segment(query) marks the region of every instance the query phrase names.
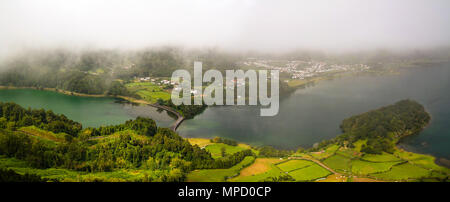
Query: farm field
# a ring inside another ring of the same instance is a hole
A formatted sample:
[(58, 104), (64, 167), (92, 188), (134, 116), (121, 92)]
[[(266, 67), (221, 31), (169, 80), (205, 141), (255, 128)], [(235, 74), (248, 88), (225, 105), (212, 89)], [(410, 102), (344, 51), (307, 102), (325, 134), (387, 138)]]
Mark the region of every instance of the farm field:
[(351, 167), (350, 168), (350, 164), (351, 160), (350, 159), (340, 155), (336, 154), (324, 160), (323, 163), (331, 168), (336, 171), (341, 172), (349, 172)]
[(394, 155), (383, 152), (383, 153), (379, 155), (369, 154), (365, 154), (362, 158), (362, 160), (374, 162), (389, 162), (402, 161), (402, 160), (394, 156)]
[(159, 99), (165, 100), (170, 100), (171, 94), (167, 91), (166, 91), (159, 86), (153, 83), (149, 82), (137, 82), (133, 83), (129, 83), (125, 85), (128, 91), (132, 92), (130, 93), (135, 93), (141, 97), (142, 99), (152, 103), (156, 103)]
[(201, 148), (202, 148), (208, 145), (212, 144), (214, 143), (211, 143), (210, 139), (202, 138), (186, 138), (192, 146), (193, 145), (197, 145)]
[(397, 165), (393, 167), (390, 171), (382, 173), (374, 174), (370, 175), (372, 176), (379, 179), (398, 181), (404, 181), (417, 180), (415, 179), (430, 177), (431, 175), (430, 171), (426, 169), (413, 165), (409, 163), (405, 163), (403, 164)]
[(211, 143), (205, 147), (206, 150), (210, 152), (213, 158), (221, 158), (222, 156), (222, 148), (225, 148), (225, 151), (226, 155), (230, 155), (240, 151), (246, 150), (248, 148), (237, 145), (239, 146), (233, 146), (221, 143)]
[(283, 171), (288, 172), (298, 169), (300, 169), (315, 164), (314, 162), (306, 160), (291, 160), (275, 165)]
[(239, 172), (244, 168), (250, 165), (254, 162), (255, 158), (256, 157), (248, 156), (246, 157), (245, 157), (243, 161), (242, 161), (236, 165), (228, 169), (205, 169), (192, 171), (192, 172), (188, 174), (187, 179), (188, 182), (222, 182), (227, 180), (227, 178), (228, 178), (239, 175)]
[(321, 178), (325, 178), (332, 173), (329, 172), (329, 171), (316, 164), (314, 164), (312, 165), (301, 169), (295, 170), (294, 171), (287, 173), (291, 176), (297, 181), (313, 181)]
[(257, 158), (253, 164), (245, 168), (241, 171), (239, 176), (235, 178), (240, 178), (250, 176), (261, 174), (266, 172), (272, 169), (272, 165), (284, 161), (277, 158)]
[(367, 175), (373, 173), (377, 173), (384, 172), (388, 171), (391, 167), (399, 163), (400, 162), (383, 162), (377, 163), (359, 160), (352, 160), (351, 163), (352, 168), (351, 169), (353, 174), (358, 175)]
[(359, 152), (355, 150), (349, 149), (347, 149), (341, 148), (337, 150), (336, 153), (337, 154), (341, 155), (348, 158), (355, 158), (360, 156), (360, 153)]
[(320, 160), (323, 159), (327, 158), (335, 154), (339, 147), (338, 145), (332, 145), (328, 147), (325, 150), (317, 152), (311, 152), (311, 156), (313, 156), (315, 158)]
[(397, 149), (394, 153), (394, 155), (401, 159), (409, 161), (410, 163), (427, 169), (431, 169), (437, 171), (445, 173), (450, 176), (450, 169), (445, 167), (440, 166), (435, 163), (435, 157), (428, 155), (420, 154), (409, 152), (399, 149)]
[(266, 165), (269, 168), (265, 168), (263, 171), (250, 175), (242, 176), (240, 175), (234, 178), (230, 179), (230, 181), (237, 182), (260, 182), (265, 181), (269, 179), (282, 176), (286, 174), (275, 165), (273, 164), (275, 163), (268, 163), (271, 161), (268, 161)]

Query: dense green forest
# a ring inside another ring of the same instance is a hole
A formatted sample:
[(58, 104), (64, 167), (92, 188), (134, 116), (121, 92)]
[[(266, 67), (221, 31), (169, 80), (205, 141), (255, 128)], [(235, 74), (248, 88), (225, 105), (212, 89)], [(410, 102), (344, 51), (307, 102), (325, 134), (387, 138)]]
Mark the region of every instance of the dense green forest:
[(389, 153), (394, 152), (395, 146), (399, 139), (404, 136), (414, 134), (420, 132), (429, 122), (431, 118), (422, 105), (412, 100), (403, 100), (391, 105), (387, 106), (345, 119), (340, 126), (344, 134), (341, 135), (331, 140), (323, 141), (316, 149), (327, 145), (331, 143), (338, 143), (343, 146), (354, 147), (353, 143), (359, 140), (367, 140), (367, 142), (362, 146), (361, 151), (365, 153), (374, 154), (381, 154), (383, 151)]
[(25, 109), (18, 105), (14, 103), (4, 103), (0, 102), (0, 128), (9, 130), (13, 131), (20, 127), (33, 125), (42, 129), (54, 132), (55, 133), (64, 133), (73, 137), (77, 136), (77, 135), (81, 130), (83, 126), (79, 123), (71, 120), (66, 117), (67, 116), (54, 114), (51, 110), (46, 111), (43, 109), (35, 110), (37, 109)]
[[(247, 156), (254, 155), (251, 150), (244, 150), (219, 159), (213, 159), (210, 153), (196, 146), (192, 146), (189, 142), (167, 128), (158, 128), (153, 120), (146, 118), (139, 117), (134, 120), (130, 120), (123, 124), (97, 128), (87, 128), (83, 130), (81, 124), (68, 119), (63, 115), (56, 115), (50, 111), (25, 109), (15, 103), (0, 103), (0, 116), (2, 121), (0, 127), (0, 154), (12, 158), (24, 160), (34, 168), (62, 168), (76, 171), (93, 172), (107, 172), (119, 169), (135, 169), (139, 168), (157, 171), (161, 171), (159, 175), (150, 177), (141, 181), (183, 181), (187, 173), (195, 169), (212, 168), (229, 168), (243, 160)], [(49, 131), (61, 138), (51, 141), (36, 134), (30, 134), (20, 129), (27, 126), (35, 126), (45, 131)]]

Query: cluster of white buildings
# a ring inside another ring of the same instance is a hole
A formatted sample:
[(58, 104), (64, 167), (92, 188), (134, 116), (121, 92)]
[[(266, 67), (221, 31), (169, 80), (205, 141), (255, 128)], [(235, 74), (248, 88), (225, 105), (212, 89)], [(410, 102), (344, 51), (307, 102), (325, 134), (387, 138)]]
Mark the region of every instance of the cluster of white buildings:
[(159, 85), (176, 85), (179, 83), (163, 79), (164, 80), (156, 81), (159, 80), (154, 78), (148, 77), (142, 77), (140, 78), (136, 78), (138, 81), (143, 82), (150, 82), (155, 83)]
[(255, 61), (248, 61), (244, 62), (244, 65), (251, 66), (255, 66), (264, 68), (269, 69), (275, 69), (281, 72), (285, 72), (290, 74), (292, 79), (303, 79), (318, 76), (325, 73), (332, 72), (360, 71), (365, 71), (371, 68), (367, 65), (363, 64), (347, 64), (343, 65), (337, 64), (329, 64), (325, 62), (309, 61), (289, 61), (282, 66), (274, 66), (269, 63), (278, 63), (268, 60), (257, 60)]

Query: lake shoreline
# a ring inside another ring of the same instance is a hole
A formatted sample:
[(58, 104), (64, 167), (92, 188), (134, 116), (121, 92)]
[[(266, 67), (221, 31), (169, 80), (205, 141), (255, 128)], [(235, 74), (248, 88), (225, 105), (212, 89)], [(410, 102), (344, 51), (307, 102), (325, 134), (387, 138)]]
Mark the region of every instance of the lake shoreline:
[(407, 152), (415, 153), (419, 154), (426, 155), (434, 157), (434, 163), (440, 166), (447, 167), (445, 168), (450, 168), (450, 160), (446, 158), (437, 156), (429, 153), (420, 152), (413, 149), (404, 144), (402, 144), (402, 140), (403, 142), (405, 138), (413, 136), (417, 136), (421, 134), (420, 133), (430, 126), (433, 120), (433, 118), (432, 114), (425, 109), (425, 112), (430, 116), (430, 120), (420, 131), (414, 132), (410, 134), (400, 137), (400, 139), (396, 142), (395, 147), (396, 145), (397, 149), (403, 150)]
[(0, 86), (0, 90), (9, 90), (26, 89), (47, 91), (59, 93), (65, 95), (83, 97), (91, 97), (102, 98), (100, 97), (110, 98), (121, 99), (126, 101), (132, 104), (136, 104), (140, 105), (140, 104), (164, 110), (177, 116), (177, 119), (175, 119), (173, 124), (169, 127), (175, 132), (176, 132), (176, 130), (179, 126), (184, 120), (185, 118), (178, 112), (176, 110), (166, 106), (162, 106), (155, 103), (151, 103), (147, 101), (134, 98), (120, 95), (112, 96), (114, 95), (100, 94), (87, 94), (79, 93), (53, 88), (48, 88), (26, 87), (4, 86)]
[[(73, 93), (69, 91), (64, 91), (59, 89), (51, 88), (45, 88), (41, 89), (34, 87), (20, 87), (4, 86), (0, 86), (0, 89), (23, 89), (44, 90), (56, 92), (67, 95), (87, 97), (107, 97), (118, 98), (126, 100), (132, 103), (149, 105), (150, 103), (146, 101), (124, 96), (114, 96), (103, 94), (93, 95), (78, 93)], [(359, 75), (351, 74), (347, 74), (345, 75), (341, 75), (333, 78), (325, 79), (316, 82), (321, 83), (321, 81), (333, 80), (335, 79), (339, 80), (340, 79), (344, 79), (350, 77), (356, 77), (363, 76), (366, 74)], [(416, 153), (429, 155), (433, 156), (437, 160), (443, 156), (436, 155), (438, 156), (434, 155), (424, 152), (419, 152), (411, 150), (407, 149), (409, 148), (404, 148), (405, 151), (408, 151)], [(400, 69), (403, 70), (412, 70), (416, 69), (429, 68), (426, 66), (422, 67), (413, 67), (411, 68), (407, 67)], [(374, 76), (379, 76), (392, 75), (392, 73), (388, 73), (384, 74), (375, 74), (377, 75), (371, 74)], [(430, 123), (419, 132), (420, 133), (431, 124), (431, 120)], [(301, 89), (302, 88), (295, 87), (295, 91), (294, 92)], [(183, 135), (186, 137), (193, 137), (188, 134)], [(401, 73), (405, 71), (400, 71), (396, 73), (403, 74)], [(231, 137), (223, 136), (222, 137), (229, 138)], [(402, 145), (397, 145), (398, 147), (402, 147)], [(329, 138), (325, 138), (321, 140), (325, 140)], [(271, 145), (269, 144), (261, 144), (264, 145)], [(427, 113), (431, 115), (427, 110)], [(250, 143), (249, 144), (253, 145), (255, 144)], [(277, 148), (275, 145), (273, 146)], [(400, 140), (399, 143), (401, 142)]]
[[(166, 109), (162, 108), (143, 100), (140, 100), (124, 96), (120, 96), (98, 95), (85, 95), (77, 93), (72, 94), (67, 91), (62, 92), (58, 90), (49, 88), (39, 89), (31, 87), (8, 87), (0, 86), (0, 90), (6, 90), (25, 89), (38, 90), (55, 92), (66, 95), (84, 97), (108, 97), (112, 98), (121, 99), (132, 104), (142, 104), (156, 108), (165, 110), (169, 113), (174, 113)], [(420, 131), (406, 135), (400, 138), (395, 146), (399, 149), (409, 152), (427, 155), (434, 157), (436, 164), (449, 168), (450, 168), (449, 163), (448, 165), (449, 160), (441, 157), (426, 153), (420, 152), (413, 150), (407, 148), (409, 147), (404, 147), (401, 143), (402, 139), (413, 135), (417, 135), (431, 124), (432, 119), (432, 115), (427, 111), (430, 116), (430, 122), (425, 125)], [(176, 132), (176, 128), (183, 122), (184, 118), (177, 115), (178, 119), (173, 122), (178, 124), (174, 129), (171, 126), (170, 128)], [(252, 147), (257, 146), (250, 143), (244, 142), (240, 143), (246, 144)], [(199, 138), (202, 139), (208, 140), (212, 138)], [(188, 139), (191, 137), (185, 137), (181, 136), (186, 139)], [(285, 148), (281, 148), (279, 149), (285, 150)], [(226, 138), (228, 137), (223, 137)]]

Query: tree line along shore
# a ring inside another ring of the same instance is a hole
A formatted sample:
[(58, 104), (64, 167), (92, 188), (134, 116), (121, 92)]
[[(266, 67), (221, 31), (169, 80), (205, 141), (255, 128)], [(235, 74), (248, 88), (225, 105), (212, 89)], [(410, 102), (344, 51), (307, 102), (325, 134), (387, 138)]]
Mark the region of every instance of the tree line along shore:
[[(434, 157), (405, 151), (394, 146), (401, 137), (420, 130), (428, 123), (429, 117), (421, 105), (413, 101), (405, 100), (392, 105), (348, 118), (342, 122), (343, 134), (331, 140), (327, 140), (312, 148), (294, 151), (278, 150), (270, 146), (254, 147), (223, 138), (205, 139), (184, 139), (169, 129), (157, 127), (153, 120), (140, 117), (115, 126), (104, 126), (97, 128), (86, 128), (62, 115), (57, 115), (50, 111), (32, 109), (28, 110), (13, 103), (1, 103), (0, 112), (0, 164), (2, 180), (33, 181), (37, 179), (44, 181), (204, 181), (385, 181), (448, 181), (449, 169), (436, 165)], [(395, 124), (384, 123), (395, 119)], [(385, 143), (380, 146), (379, 141)]]

